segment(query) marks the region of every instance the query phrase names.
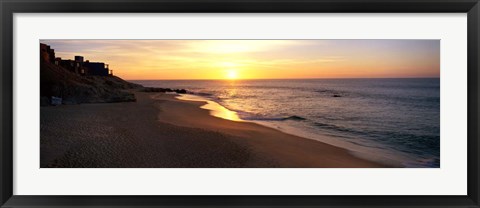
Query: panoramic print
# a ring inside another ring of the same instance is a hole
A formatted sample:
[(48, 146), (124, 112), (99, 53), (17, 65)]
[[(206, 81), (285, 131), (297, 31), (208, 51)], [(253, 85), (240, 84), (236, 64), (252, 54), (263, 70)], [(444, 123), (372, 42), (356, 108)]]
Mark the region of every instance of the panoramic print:
[(440, 40), (354, 40), (100, 40), (50, 39), (40, 41), (40, 168), (440, 168)]

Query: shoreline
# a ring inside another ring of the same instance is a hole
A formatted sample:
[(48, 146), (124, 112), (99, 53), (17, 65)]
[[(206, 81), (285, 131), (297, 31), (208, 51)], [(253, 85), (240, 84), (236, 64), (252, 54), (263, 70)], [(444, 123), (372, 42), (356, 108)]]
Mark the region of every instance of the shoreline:
[[(338, 139), (333, 136), (329, 136), (310, 133), (306, 133), (301, 129), (286, 125), (282, 125), (270, 123), (266, 120), (246, 120), (241, 117), (238, 112), (230, 109), (216, 101), (200, 95), (192, 94), (179, 94), (174, 98), (186, 101), (207, 102), (199, 107), (203, 109), (208, 110), (211, 116), (227, 120), (238, 122), (245, 122), (254, 123), (264, 127), (274, 129), (283, 133), (331, 145), (339, 148), (346, 149), (350, 154), (363, 159), (390, 166), (401, 167), (405, 166), (400, 161), (408, 156), (399, 154), (393, 155), (387, 151), (352, 144)], [(295, 116), (280, 118), (274, 121), (283, 121), (293, 117), (304, 118), (293, 115)]]
[[(386, 167), (387, 165), (379, 163), (363, 158), (356, 156), (346, 149), (313, 139), (303, 137), (286, 132), (264, 125), (252, 121), (242, 120), (236, 115), (231, 115), (231, 113), (236, 113), (213, 101), (205, 100), (195, 100), (188, 98), (183, 99), (185, 95), (178, 96), (174, 94), (170, 99), (163, 96), (153, 98), (176, 103), (168, 106), (169, 111), (164, 111), (165, 113), (159, 115), (159, 121), (182, 126), (187, 126), (194, 125), (201, 128), (208, 129), (215, 129), (216, 131), (234, 136), (239, 136), (247, 140), (255, 140), (250, 142), (256, 144), (260, 142), (269, 143), (284, 142), (289, 144), (296, 143), (300, 143), (291, 146), (300, 146), (308, 144), (313, 145), (312, 149), (327, 151), (336, 154), (339, 158), (334, 159), (332, 158), (321, 160), (330, 167), (337, 167), (337, 164), (328, 163), (335, 160), (340, 162), (342, 160), (353, 160), (361, 160), (361, 162), (373, 163), (366, 166), (379, 167)], [(178, 107), (179, 102), (185, 102), (195, 107), (197, 109), (189, 109), (191, 113), (198, 117), (194, 120), (183, 117), (176, 112), (182, 112), (171, 109), (177, 107), (180, 109), (186, 107)], [(212, 109), (205, 106), (208, 105), (215, 107), (211, 102), (230, 112), (220, 112), (222, 109), (216, 112), (212, 112)], [(288, 147), (283, 146), (287, 152), (291, 151), (301, 155), (302, 150), (297, 147)], [(286, 155), (277, 151), (264, 151), (268, 154)], [(267, 137), (269, 141), (259, 141), (261, 136)], [(285, 163), (286, 166), (294, 167), (297, 165)], [(357, 165), (349, 164), (344, 164), (348, 167), (354, 167)], [(311, 167), (306, 162), (304, 167)], [(323, 167), (323, 165), (317, 163), (318, 167)], [(342, 164), (338, 164), (338, 167), (342, 167)], [(325, 157), (330, 157), (327, 155), (321, 155)], [(252, 138), (257, 135), (259, 138)], [(308, 155), (308, 158), (313, 155)], [(297, 156), (297, 159), (302, 159)]]
[(292, 135), (254, 123), (231, 121), (212, 116), (208, 110), (200, 108), (205, 102), (178, 100), (173, 94), (134, 92), (138, 102), (71, 105), (52, 107), (41, 107), (41, 167), (73, 167), (134, 168), (266, 168), (274, 167), (289, 168), (379, 168), (388, 166), (359, 158), (351, 154), (348, 150), (317, 141)]

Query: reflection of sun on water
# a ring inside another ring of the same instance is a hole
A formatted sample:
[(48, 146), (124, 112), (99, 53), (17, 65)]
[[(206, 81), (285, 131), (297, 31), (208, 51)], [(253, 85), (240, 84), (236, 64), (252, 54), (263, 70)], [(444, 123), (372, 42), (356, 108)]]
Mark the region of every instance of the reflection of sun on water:
[(242, 120), (241, 120), (236, 112), (230, 110), (215, 102), (207, 100), (203, 98), (193, 95), (184, 94), (178, 97), (180, 100), (201, 101), (206, 102), (206, 104), (201, 106), (202, 109), (206, 109), (210, 111), (210, 114), (216, 117), (217, 117), (228, 120), (237, 121), (244, 121)]
[(208, 103), (202, 106), (201, 107), (201, 108), (210, 110), (210, 114), (216, 117), (222, 118), (227, 120), (238, 121), (242, 121), (239, 117), (237, 113), (233, 111), (231, 111), (220, 105), (216, 103), (209, 101), (206, 102)]

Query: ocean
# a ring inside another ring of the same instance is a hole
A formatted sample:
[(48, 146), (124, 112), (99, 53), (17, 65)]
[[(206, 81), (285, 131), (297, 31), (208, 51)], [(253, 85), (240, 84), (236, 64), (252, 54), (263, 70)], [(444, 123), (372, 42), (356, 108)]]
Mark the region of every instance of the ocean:
[(131, 81), (149, 87), (155, 87), (185, 89), (194, 95), (183, 95), (183, 99), (205, 100), (222, 106), (235, 114), (240, 120), (252, 122), (278, 129), (284, 132), (327, 143), (348, 149), (352, 154), (364, 158), (388, 164), (412, 168), (440, 168), (440, 78), (393, 78), (391, 79), (306, 79), (284, 80), (147, 80)]

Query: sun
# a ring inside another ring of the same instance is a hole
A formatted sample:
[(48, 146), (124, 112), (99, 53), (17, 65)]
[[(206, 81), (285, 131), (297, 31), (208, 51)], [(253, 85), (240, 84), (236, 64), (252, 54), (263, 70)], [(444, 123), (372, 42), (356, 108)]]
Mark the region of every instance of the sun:
[(226, 74), (226, 78), (229, 79), (234, 80), (232, 79), (237, 79), (238, 77), (238, 72), (235, 70), (228, 70)]

